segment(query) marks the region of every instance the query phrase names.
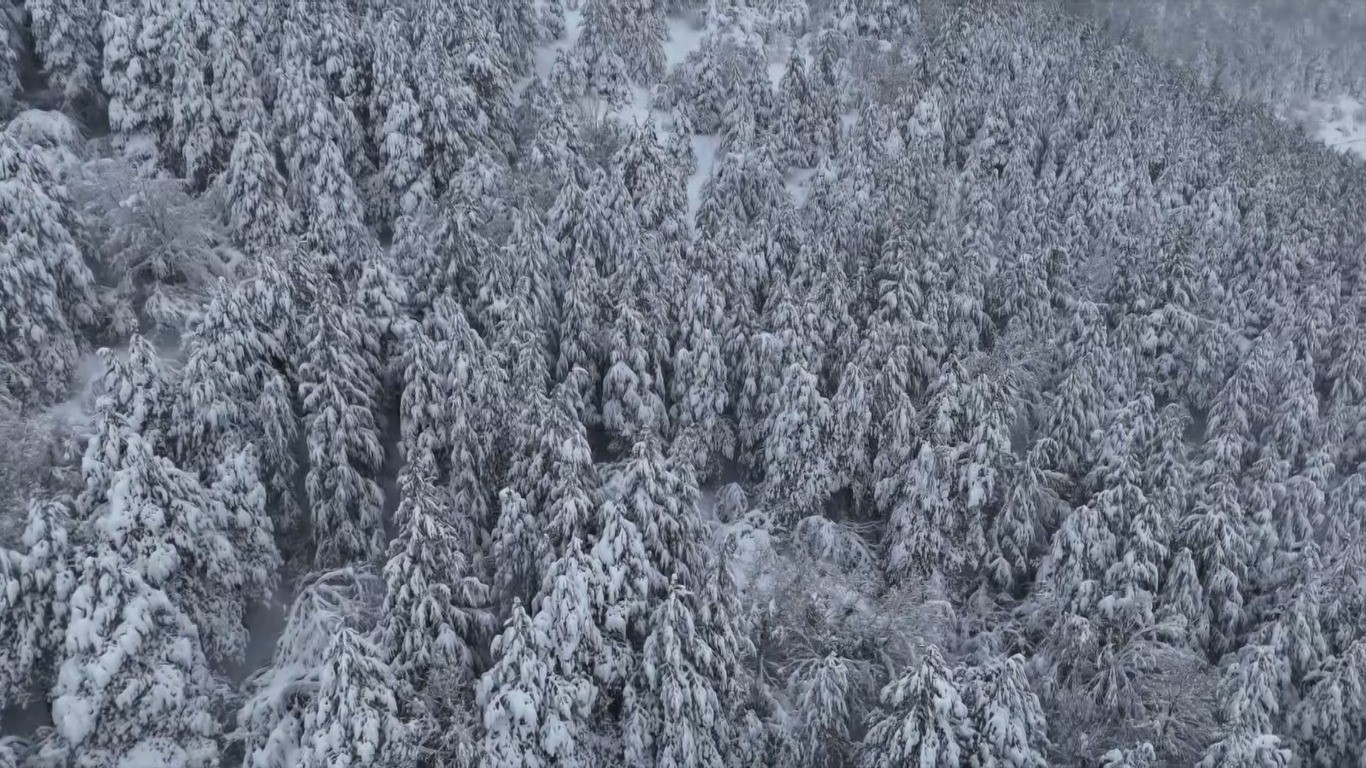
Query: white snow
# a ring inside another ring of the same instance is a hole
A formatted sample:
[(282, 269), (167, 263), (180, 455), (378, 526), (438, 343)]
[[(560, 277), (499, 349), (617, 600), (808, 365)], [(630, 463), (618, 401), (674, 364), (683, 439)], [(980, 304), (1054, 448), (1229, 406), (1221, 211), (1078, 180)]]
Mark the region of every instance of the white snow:
[[(97, 354), (91, 352), (83, 358), (76, 372), (71, 396), (66, 400), (50, 405), (47, 414), (53, 422), (64, 426), (77, 435), (88, 435), (93, 428), (93, 385), (103, 374), (103, 364)], [(127, 349), (122, 347), (115, 351), (120, 359), (126, 359)]]
[(1342, 94), (1330, 99), (1294, 99), (1276, 107), (1275, 113), (1282, 119), (1297, 125), (1312, 137), (1335, 150), (1366, 159), (1366, 105), (1359, 99), (1347, 94)]
[(1342, 95), (1335, 100), (1328, 102), (1316, 102), (1313, 109), (1321, 117), (1314, 136), (1335, 150), (1354, 154), (1366, 160), (1366, 106), (1352, 96)]
[(796, 207), (801, 208), (805, 203), (810, 191), (810, 182), (815, 173), (816, 168), (790, 168), (786, 176), (786, 188)]
[(694, 20), (677, 18), (671, 18), (666, 21), (667, 39), (664, 46), (664, 52), (667, 67), (671, 69), (678, 64), (684, 61), (688, 55), (699, 48), (705, 32), (705, 27)]
[[(537, 76), (544, 81), (548, 81), (559, 51), (571, 48), (577, 41), (581, 27), (582, 15), (582, 5), (577, 10), (566, 10), (564, 14), (565, 28), (563, 35), (556, 40), (536, 47), (533, 53), (533, 68)], [(518, 84), (517, 90), (518, 94), (530, 82), (530, 78), (525, 78), (523, 82)]]
[(715, 135), (694, 135), (691, 139), (696, 160), (694, 173), (689, 177), (687, 184), (688, 208), (688, 215), (690, 220), (694, 217), (699, 206), (702, 187), (711, 174), (720, 144), (720, 138)]

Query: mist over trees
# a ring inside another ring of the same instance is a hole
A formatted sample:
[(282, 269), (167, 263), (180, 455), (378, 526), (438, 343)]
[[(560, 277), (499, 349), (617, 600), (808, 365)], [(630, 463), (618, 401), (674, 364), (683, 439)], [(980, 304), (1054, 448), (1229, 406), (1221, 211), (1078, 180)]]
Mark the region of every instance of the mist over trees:
[[(1283, 26), (1284, 3), (1232, 18), (1201, 2), (1179, 15), (1060, 0), (669, 0), (310, 0), (266, 5), (230, 0), (33, 0), (6, 6), (0, 91), (0, 766), (861, 766), (1351, 766), (1366, 759), (1366, 170), (1261, 107), (1294, 92), (1358, 88), (1360, 61), (1348, 61), (1353, 8), (1318, 5), (1301, 28), (1314, 52), (1268, 72), (1244, 35)], [(1217, 29), (1198, 61), (1182, 35)]]
[(1071, 11), (1099, 21), (1108, 29), (1151, 52), (1187, 67), (1205, 84), (1231, 96), (1267, 104), (1277, 114), (1300, 124), (1331, 146), (1366, 157), (1366, 66), (1361, 55), (1360, 41), (1366, 34), (1366, 7), (1350, 0), (1238, 0), (1234, 2), (1193, 2), (1189, 0), (1155, 0), (1151, 2), (1128, 2), (1109, 0), (1065, 0)]

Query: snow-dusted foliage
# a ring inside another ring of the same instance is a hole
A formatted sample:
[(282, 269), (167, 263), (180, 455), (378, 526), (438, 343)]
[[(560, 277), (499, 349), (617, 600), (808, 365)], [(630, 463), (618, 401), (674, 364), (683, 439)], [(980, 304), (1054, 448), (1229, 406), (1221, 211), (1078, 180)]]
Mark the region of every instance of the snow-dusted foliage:
[(962, 699), (938, 650), (930, 646), (920, 662), (882, 689), (880, 696), (880, 708), (872, 717), (859, 759), (862, 766), (911, 764), (944, 768), (960, 765), (967, 760), (977, 737), (970, 711)]
[[(1366, 173), (1281, 124), (1326, 112), (1360, 86), (1350, 3), (897, 0), (297, 0), (24, 0), (0, 15), (0, 726), (0, 766), (776, 766), (1251, 766), (1357, 766), (1366, 736), (1366, 332)], [(1235, 99), (1284, 105), (1275, 116)]]
[(0, 226), (5, 231), (0, 289), (0, 386), (14, 397), (26, 400), (51, 399), (65, 390), (79, 362), (82, 327), (95, 321), (96, 298), (94, 279), (76, 231), (76, 212), (52, 162), (39, 149), (26, 146), (6, 132), (0, 139)]

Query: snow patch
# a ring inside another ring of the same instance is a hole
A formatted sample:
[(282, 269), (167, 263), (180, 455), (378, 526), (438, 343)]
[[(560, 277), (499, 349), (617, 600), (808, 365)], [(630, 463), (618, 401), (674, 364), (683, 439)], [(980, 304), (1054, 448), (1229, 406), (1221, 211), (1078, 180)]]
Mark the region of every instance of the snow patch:
[[(77, 435), (89, 435), (93, 430), (93, 418), (94, 384), (104, 375), (103, 363), (97, 354), (91, 353), (84, 356), (76, 371), (72, 394), (68, 399), (49, 406), (47, 415), (54, 423), (65, 427)], [(121, 347), (115, 350), (119, 359), (126, 360), (128, 348)]]
[(716, 157), (720, 144), (720, 137), (713, 135), (695, 135), (691, 138), (695, 160), (695, 168), (687, 183), (688, 209), (688, 216), (689, 220), (693, 219), (700, 204), (701, 191), (706, 180), (710, 177), (716, 161)]
[(795, 206), (799, 208), (804, 206), (809, 194), (811, 180), (816, 172), (816, 168), (790, 168), (786, 176), (786, 188)]
[(699, 49), (705, 33), (705, 27), (695, 19), (670, 18), (666, 22), (667, 39), (664, 46), (664, 51), (666, 66), (671, 69), (676, 65), (684, 61), (689, 54)]
[(537, 46), (533, 53), (533, 66), (535, 74), (543, 81), (548, 81), (559, 51), (569, 49), (576, 43), (580, 33), (583, 12), (581, 7), (575, 10), (565, 10), (564, 17), (565, 26), (563, 34), (557, 39), (546, 44)]
[(1366, 106), (1352, 96), (1342, 95), (1335, 100), (1327, 102), (1316, 102), (1312, 109), (1319, 118), (1315, 132), (1315, 136), (1330, 147), (1339, 151), (1354, 154), (1366, 160)]

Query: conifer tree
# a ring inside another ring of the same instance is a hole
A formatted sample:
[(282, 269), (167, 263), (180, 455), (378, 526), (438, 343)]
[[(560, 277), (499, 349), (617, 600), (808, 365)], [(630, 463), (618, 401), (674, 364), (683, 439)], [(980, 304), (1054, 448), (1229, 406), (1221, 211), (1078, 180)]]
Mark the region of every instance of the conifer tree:
[(541, 590), (535, 601), (536, 611), (532, 621), (546, 661), (559, 722), (550, 723), (541, 743), (551, 758), (565, 764), (579, 764), (591, 754), (591, 717), (599, 694), (597, 678), (618, 679), (623, 673), (613, 668), (625, 661), (621, 654), (606, 654), (599, 619), (604, 614), (606, 578), (597, 561), (583, 552), (579, 540), (575, 538), (546, 570)]
[(95, 764), (116, 764), (122, 761), (209, 767), (217, 762), (217, 725), (211, 710), (220, 694), (199, 645), (199, 632), (165, 594), (142, 579), (135, 570), (124, 567), (117, 549), (99, 548), (73, 563), (75, 586), (69, 597), (70, 620), (63, 636), (63, 659), (51, 695), (54, 730), (40, 747), (40, 754), (52, 761), (82, 760)]
[(492, 545), (495, 585), (505, 598), (511, 596), (515, 598), (530, 597), (539, 586), (541, 565), (549, 555), (548, 547), (535, 519), (531, 516), (526, 499), (513, 488), (505, 488), (499, 494), (500, 510), (492, 535)]
[(886, 567), (889, 573), (899, 577), (927, 575), (935, 569), (956, 567), (964, 561), (965, 554), (961, 542), (955, 541), (955, 526), (944, 452), (925, 442), (914, 458), (900, 469), (898, 492), (894, 495), (886, 535)]
[(960, 685), (963, 699), (972, 715), (974, 726), (979, 736), (976, 754), (973, 759), (985, 765), (1009, 766), (1013, 768), (1037, 768), (1046, 765), (1044, 750), (1048, 747), (1047, 728), (1044, 713), (1038, 698), (1031, 690), (1025, 672), (1025, 659), (1017, 654), (1008, 658), (994, 659), (985, 665), (968, 668)]
[(814, 89), (808, 78), (805, 61), (794, 46), (779, 84), (775, 107), (774, 134), (786, 163), (802, 167), (814, 167), (821, 155), (833, 149), (833, 134), (837, 125), (835, 116), (828, 110), (823, 110), (824, 104), (819, 92)]
[(71, 203), (49, 164), (35, 151), (21, 145), (7, 133), (0, 140), (0, 223), (7, 235), (1, 248), (0, 325), (0, 387), (25, 401), (51, 398), (65, 391), (70, 376), (75, 372), (81, 343), (80, 331), (95, 319), (96, 302), (94, 277), (81, 251)]
[(483, 713), (482, 764), (510, 768), (548, 765), (550, 758), (545, 745), (557, 728), (561, 727), (556, 691), (552, 690), (545, 642), (518, 600), (514, 599), (510, 616), (503, 631), (493, 642), (494, 665), (479, 680), (477, 698)]
[(654, 83), (664, 72), (663, 42), (665, 38), (664, 21), (661, 4), (644, 0), (585, 0), (581, 33), (577, 44), (580, 52), (592, 69), (601, 58), (608, 56), (620, 57), (626, 75), (645, 84)]
[(253, 126), (246, 125), (238, 133), (232, 149), (227, 172), (228, 196), (230, 209), (229, 226), (235, 241), (250, 252), (268, 251), (283, 245), (296, 226), (296, 215), (287, 200), (285, 182), (276, 167), (273, 153)]
[[(602, 528), (592, 550), (592, 556), (597, 560), (605, 578), (605, 610), (603, 619), (604, 641), (622, 644), (644, 637), (647, 633), (646, 621), (649, 617), (651, 586), (662, 583), (662, 578), (651, 561), (640, 529), (627, 515), (623, 505), (615, 501), (606, 501), (602, 510)], [(624, 670), (616, 669), (603, 681), (608, 687), (619, 688), (625, 681), (617, 675)]]
[(31, 503), (22, 539), (23, 551), (0, 549), (0, 585), (3, 589), (3, 600), (0, 604), (0, 668), (0, 700), (6, 707), (26, 704), (39, 682), (45, 682), (56, 662), (63, 641), (64, 623), (68, 619), (70, 593), (72, 588), (73, 548), (70, 533), (70, 506), (64, 499)]
[(610, 366), (603, 377), (602, 412), (603, 425), (609, 432), (628, 440), (640, 439), (649, 434), (663, 434), (669, 427), (664, 397), (665, 386), (659, 349), (643, 315), (630, 306), (621, 306), (607, 342)]
[(884, 687), (880, 694), (881, 708), (869, 718), (870, 727), (864, 739), (859, 764), (868, 768), (885, 765), (912, 764), (947, 768), (959, 765), (968, 759), (977, 736), (969, 710), (961, 698), (937, 649), (930, 646), (920, 661)]
[(710, 470), (713, 457), (731, 455), (733, 451), (733, 436), (726, 420), (728, 402), (726, 361), (722, 348), (725, 321), (724, 300), (711, 280), (706, 275), (693, 275), (679, 321), (680, 331), (675, 341), (671, 367), (671, 420), (678, 432), (696, 430), (698, 454), (691, 459), (704, 477)]
[(1185, 524), (1184, 539), (1190, 542), (1199, 570), (1210, 617), (1211, 648), (1216, 651), (1226, 651), (1234, 648), (1246, 621), (1244, 593), (1249, 552), (1245, 530), (1246, 523), (1231, 480), (1222, 477), (1209, 487), (1204, 498), (1197, 501)]
[(30, 17), (36, 52), (43, 66), (68, 107), (76, 106), (84, 99), (94, 96), (97, 89), (99, 5), (91, 0), (68, 2), (61, 0), (37, 0), (25, 5)]
[(764, 449), (766, 496), (784, 518), (793, 519), (817, 512), (820, 506), (835, 490), (835, 459), (830, 448), (833, 417), (829, 402), (819, 391), (815, 377), (796, 364), (784, 371), (783, 384), (770, 412)]
[(303, 414), (303, 430), (308, 449), (309, 465), (306, 480), (317, 562), (341, 565), (356, 559), (365, 560), (381, 553), (384, 536), (380, 519), (382, 494), (374, 479), (383, 460), (375, 418), (375, 393), (378, 389), (374, 362), (366, 358), (360, 325), (350, 306), (339, 301), (330, 289), (325, 289), (305, 325), (313, 332), (304, 347), (299, 372), (299, 393)]
[(1291, 718), (1301, 740), (1307, 747), (1304, 758), (1308, 764), (1316, 766), (1347, 765), (1362, 759), (1365, 737), (1362, 714), (1366, 711), (1366, 641), (1358, 640), (1343, 652), (1324, 672), (1299, 704)]
[(729, 748), (724, 691), (709, 671), (715, 651), (697, 629), (697, 598), (674, 578), (670, 584), (666, 595), (650, 618), (651, 632), (642, 649), (639, 669), (628, 684), (624, 702), (625, 759), (630, 763), (687, 766), (725, 766)]
[(382, 651), (364, 635), (351, 628), (342, 628), (329, 643), (324, 653), (316, 692), (302, 714), (303, 741), (299, 765), (314, 767), (341, 765), (380, 766), (411, 760), (409, 734), (399, 715), (394, 676), (383, 660)]
[(441, 507), (443, 496), (433, 484), (432, 467), (420, 458), (405, 470), (400, 482), (403, 498), (394, 516), (398, 534), (390, 544), (388, 558), (383, 569), (386, 590), (381, 612), (380, 638), (387, 662), (397, 676), (417, 691), (425, 690), (436, 696), (453, 696), (460, 684), (473, 679), (476, 667), (476, 654), (486, 633), (492, 629), (490, 616), (486, 612), (491, 592), (478, 578), (468, 553), (470, 545), (448, 521), (448, 512)]
[(708, 577), (707, 567), (706, 532), (697, 510), (699, 494), (694, 477), (673, 458), (665, 458), (657, 444), (651, 440), (635, 443), (630, 455), (608, 481), (609, 494), (625, 511), (626, 516), (640, 532), (656, 580), (649, 585), (652, 595), (662, 594), (669, 579), (677, 579), (679, 584), (690, 589), (699, 589)]
[(797, 691), (797, 706), (802, 718), (804, 731), (799, 736), (799, 746), (804, 760), (810, 765), (821, 766), (842, 765), (850, 745), (851, 700), (856, 692), (854, 674), (845, 660), (832, 653), (821, 659), (801, 666), (794, 674)]

